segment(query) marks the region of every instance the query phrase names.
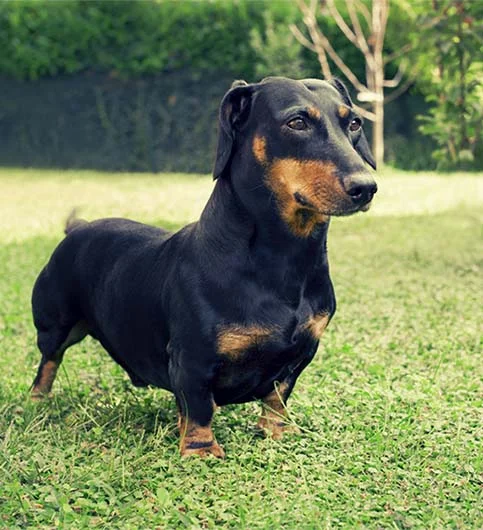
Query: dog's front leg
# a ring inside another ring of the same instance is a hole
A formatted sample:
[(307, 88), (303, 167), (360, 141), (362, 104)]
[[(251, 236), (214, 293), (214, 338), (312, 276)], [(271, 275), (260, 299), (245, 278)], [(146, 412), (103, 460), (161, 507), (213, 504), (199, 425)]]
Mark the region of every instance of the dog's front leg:
[(218, 458), (224, 458), (224, 451), (217, 442), (213, 433), (211, 425), (214, 408), (214, 403), (211, 403), (211, 414), (209, 419), (199, 420), (196, 418), (196, 414), (190, 414), (188, 406), (184, 411), (183, 406), (178, 403), (178, 427), (180, 435), (180, 450), (181, 456), (185, 457), (195, 455), (203, 457), (212, 455)]
[(216, 405), (210, 387), (210, 381), (207, 377), (209, 370), (189, 370), (179, 367), (173, 377), (174, 387), (178, 411), (178, 427), (180, 435), (180, 452), (183, 457), (195, 455), (203, 457), (212, 455), (221, 459), (225, 456), (223, 450), (216, 440), (212, 430), (212, 421)]
[(292, 432), (299, 432), (297, 426), (289, 424), (286, 403), (294, 384), (286, 380), (280, 383), (275, 383), (272, 391), (262, 399), (262, 413), (256, 426), (267, 435), (276, 440), (281, 439), (285, 433)]

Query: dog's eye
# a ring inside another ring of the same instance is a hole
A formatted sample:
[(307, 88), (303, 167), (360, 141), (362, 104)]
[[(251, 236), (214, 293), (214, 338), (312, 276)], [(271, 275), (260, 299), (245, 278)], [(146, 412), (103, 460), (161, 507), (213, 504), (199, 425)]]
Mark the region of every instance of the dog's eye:
[(305, 121), (301, 118), (295, 118), (291, 120), (287, 123), (288, 127), (295, 130), (303, 130), (307, 129), (307, 125)]
[(349, 125), (349, 129), (351, 132), (355, 132), (359, 130), (361, 128), (362, 124), (362, 122), (360, 118), (353, 118)]

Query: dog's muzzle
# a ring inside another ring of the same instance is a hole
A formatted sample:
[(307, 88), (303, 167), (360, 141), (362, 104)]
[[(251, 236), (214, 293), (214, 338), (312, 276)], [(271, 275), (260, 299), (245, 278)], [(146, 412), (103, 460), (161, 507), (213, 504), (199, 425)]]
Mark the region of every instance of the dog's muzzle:
[(370, 175), (371, 174), (359, 173), (343, 179), (344, 187), (346, 192), (351, 198), (354, 205), (360, 208), (370, 203), (378, 188), (376, 183)]

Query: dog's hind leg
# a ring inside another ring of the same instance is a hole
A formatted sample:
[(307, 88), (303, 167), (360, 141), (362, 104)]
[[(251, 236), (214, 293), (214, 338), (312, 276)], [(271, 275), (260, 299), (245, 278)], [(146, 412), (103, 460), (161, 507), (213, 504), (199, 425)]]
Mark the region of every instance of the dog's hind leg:
[(40, 399), (45, 396), (50, 392), (65, 351), (71, 346), (81, 341), (88, 333), (88, 327), (84, 321), (79, 321), (71, 326), (56, 327), (48, 329), (38, 329), (38, 346), (42, 355), (38, 371), (33, 383), (31, 393), (32, 399)]

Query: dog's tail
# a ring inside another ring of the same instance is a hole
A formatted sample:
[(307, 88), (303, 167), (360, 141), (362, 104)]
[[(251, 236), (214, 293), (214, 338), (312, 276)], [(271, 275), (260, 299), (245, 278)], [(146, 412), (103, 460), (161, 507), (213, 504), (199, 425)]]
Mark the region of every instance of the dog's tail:
[(88, 221), (87, 221), (83, 219), (79, 219), (77, 216), (78, 211), (75, 207), (70, 213), (67, 219), (65, 224), (64, 233), (67, 235), (74, 230), (81, 226), (88, 224)]

